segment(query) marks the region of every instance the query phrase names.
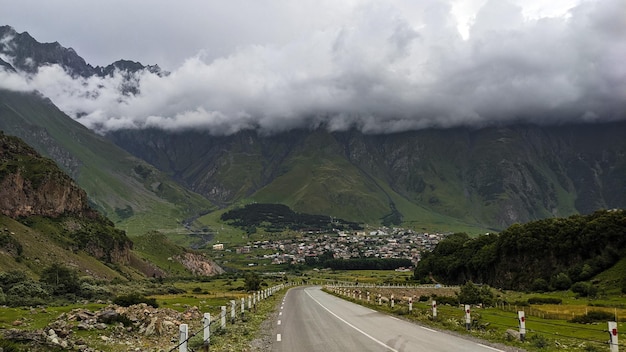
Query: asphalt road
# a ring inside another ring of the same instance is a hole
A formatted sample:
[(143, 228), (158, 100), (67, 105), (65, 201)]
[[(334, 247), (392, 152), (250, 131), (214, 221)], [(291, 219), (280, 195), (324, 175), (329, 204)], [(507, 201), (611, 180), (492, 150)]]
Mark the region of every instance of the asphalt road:
[(405, 352), (420, 351), (436, 352), (441, 351), (474, 351), (478, 352), (499, 351), (495, 348), (479, 344), (459, 337), (436, 331), (377, 312), (365, 307), (343, 300), (321, 291), (321, 287), (300, 287), (289, 290), (281, 305), (275, 328), (272, 351), (279, 352), (321, 351), (325, 352), (340, 351), (364, 351), (368, 352), (391, 351)]

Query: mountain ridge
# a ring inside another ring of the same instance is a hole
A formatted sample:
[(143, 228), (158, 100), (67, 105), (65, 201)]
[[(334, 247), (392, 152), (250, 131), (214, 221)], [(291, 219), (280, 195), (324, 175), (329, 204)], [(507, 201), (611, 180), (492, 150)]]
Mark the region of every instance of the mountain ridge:
[[(208, 133), (199, 131), (173, 132), (154, 130), (130, 130), (111, 132), (107, 137), (133, 154), (151, 163), (192, 189), (215, 201), (235, 202), (245, 198), (266, 202), (273, 201), (293, 206), (295, 210), (316, 213), (311, 206), (303, 207), (292, 197), (306, 189), (305, 181), (317, 172), (322, 172), (316, 185), (328, 184), (319, 179), (329, 179), (336, 183), (346, 182), (349, 174), (358, 179), (357, 183), (369, 189), (368, 194), (378, 193), (377, 200), (386, 213), (392, 212), (389, 194), (380, 191), (382, 185), (388, 185), (392, 193), (413, 203), (453, 217), (501, 228), (514, 223), (554, 216), (565, 216), (577, 213), (588, 213), (600, 208), (623, 208), (626, 195), (624, 181), (626, 144), (621, 137), (626, 129), (626, 123), (617, 122), (598, 125), (575, 125), (540, 127), (528, 125), (478, 129), (425, 130), (385, 135), (365, 135), (359, 132), (297, 131), (266, 137), (248, 131), (226, 137), (211, 137)], [(193, 145), (201, 156), (189, 156), (182, 161), (175, 156), (184, 154)], [(276, 159), (269, 158), (266, 150), (281, 150), (289, 150)], [(231, 170), (228, 174), (233, 176), (248, 172), (241, 178), (220, 176), (220, 170)], [(189, 170), (218, 170), (209, 177)], [(356, 219), (345, 214), (330, 214), (348, 219), (366, 221), (374, 218)], [(342, 193), (331, 189), (312, 191), (318, 196), (324, 196), (328, 191)], [(291, 195), (280, 195), (279, 189), (292, 189)], [(307, 165), (316, 165), (315, 170), (297, 171)], [(386, 215), (380, 210), (378, 218)]]
[[(135, 211), (141, 211), (144, 204), (159, 202), (152, 194), (172, 194), (153, 186), (164, 182), (145, 177), (163, 172), (191, 192), (196, 193), (222, 207), (250, 201), (285, 204), (300, 212), (330, 215), (350, 220), (378, 224), (411, 224), (424, 227), (424, 223), (444, 225), (453, 221), (482, 228), (502, 229), (514, 223), (550, 217), (592, 212), (597, 209), (626, 206), (626, 144), (621, 136), (626, 135), (626, 123), (542, 125), (498, 125), (480, 128), (459, 127), (446, 129), (430, 129), (382, 134), (367, 134), (354, 130), (330, 132), (322, 126), (314, 130), (296, 129), (272, 135), (262, 135), (254, 130), (243, 130), (230, 135), (216, 136), (207, 131), (188, 130), (172, 131), (151, 129), (110, 131), (102, 138), (89, 137), (83, 146), (91, 146), (87, 157), (68, 141), (75, 140), (81, 127), (73, 126), (68, 133), (56, 133), (48, 118), (40, 118), (56, 108), (32, 101), (18, 102), (15, 93), (0, 92), (0, 98), (16, 101), (13, 105), (5, 103), (3, 113), (15, 121), (12, 132), (36, 144), (48, 140), (47, 145), (38, 147), (49, 153), (75, 177), (81, 178), (80, 170), (89, 170), (107, 184), (112, 179), (103, 173), (108, 168), (114, 168), (94, 146), (112, 151), (111, 142), (153, 166), (137, 162), (117, 177), (117, 194), (128, 192), (128, 183), (143, 193), (142, 200), (107, 199), (96, 183), (83, 182), (91, 198), (118, 221), (133, 219)], [(5, 26), (0, 30), (26, 38), (14, 61), (24, 65), (60, 64), (68, 73), (99, 74), (72, 50), (38, 43), (26, 33), (16, 34), (12, 28)], [(109, 69), (122, 73), (127, 81), (120, 88), (122, 94), (138, 94), (138, 87), (132, 82), (134, 72), (151, 68), (131, 61), (120, 60)], [(191, 199), (195, 214), (205, 213), (210, 207), (192, 194), (172, 197), (170, 203)], [(114, 152), (105, 152), (106, 159), (115, 159)], [(38, 109), (24, 110), (25, 106), (38, 104)], [(6, 128), (8, 119), (3, 117), (0, 128)], [(29, 56), (47, 58), (35, 60)]]

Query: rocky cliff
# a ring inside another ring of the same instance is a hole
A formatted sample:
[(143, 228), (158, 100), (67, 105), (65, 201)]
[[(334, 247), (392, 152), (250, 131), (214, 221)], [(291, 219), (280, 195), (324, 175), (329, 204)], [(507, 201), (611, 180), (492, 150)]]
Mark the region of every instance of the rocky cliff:
[(78, 187), (73, 180), (59, 169), (54, 162), (41, 156), (32, 148), (16, 137), (7, 136), (0, 131), (0, 214), (19, 220), (29, 227), (45, 226), (47, 234), (57, 242), (76, 251), (82, 250), (104, 262), (126, 264), (130, 263), (130, 253), (132, 243), (123, 231), (114, 228), (113, 224), (90, 207), (85, 191)]
[(79, 188), (71, 178), (63, 173), (51, 160), (42, 157), (33, 149), (16, 138), (7, 136), (0, 132), (0, 213), (13, 218), (37, 215), (52, 217), (57, 217), (64, 214), (71, 214), (80, 216), (96, 217), (95, 211), (89, 207), (87, 195), (83, 190)]

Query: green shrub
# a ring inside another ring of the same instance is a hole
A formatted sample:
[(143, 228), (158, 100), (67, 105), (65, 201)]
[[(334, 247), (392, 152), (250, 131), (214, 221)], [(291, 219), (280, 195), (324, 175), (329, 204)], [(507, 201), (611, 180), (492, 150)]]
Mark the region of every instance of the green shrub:
[(437, 302), (438, 305), (447, 305), (456, 306), (460, 303), (459, 302), (457, 297), (445, 296), (441, 296), (439, 297), (434, 297), (434, 298)]
[(548, 283), (545, 279), (541, 278), (537, 278), (532, 282), (531, 286), (531, 290), (535, 292), (544, 292), (549, 291), (549, 287)]
[(589, 324), (595, 322), (600, 322), (613, 321), (614, 317), (613, 313), (602, 311), (588, 311), (586, 315), (577, 316), (568, 321), (572, 323)]
[(572, 283), (571, 280), (568, 275), (562, 272), (555, 276), (553, 280), (552, 285), (556, 290), (567, 290), (571, 287)]
[(581, 297), (594, 297), (597, 295), (598, 289), (590, 283), (584, 282), (577, 282), (571, 286), (571, 291), (578, 294)]
[(548, 342), (546, 338), (542, 335), (534, 334), (536, 335), (531, 335), (528, 340), (533, 346), (541, 349), (546, 347), (548, 346)]
[(527, 300), (529, 304), (560, 304), (562, 303), (562, 299), (558, 298), (548, 297), (531, 297)]
[(158, 305), (156, 299), (147, 297), (137, 293), (133, 293), (128, 295), (117, 296), (113, 301), (113, 303), (122, 306), (127, 307), (133, 305), (144, 303), (158, 309)]

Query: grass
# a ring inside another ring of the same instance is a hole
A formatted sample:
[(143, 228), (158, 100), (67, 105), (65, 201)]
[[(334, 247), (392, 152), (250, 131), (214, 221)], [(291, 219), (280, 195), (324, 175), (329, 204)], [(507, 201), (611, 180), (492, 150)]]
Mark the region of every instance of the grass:
[[(63, 306), (51, 306), (43, 308), (19, 307), (15, 308), (5, 307), (0, 307), (0, 329), (5, 329), (16, 328), (32, 330), (41, 329), (45, 327), (57, 319), (58, 316), (62, 313), (67, 313), (74, 309), (79, 308), (83, 309), (96, 310), (103, 308), (105, 304), (88, 303), (90, 304), (75, 303)], [(12, 324), (16, 321), (21, 321), (23, 325), (15, 326)]]

